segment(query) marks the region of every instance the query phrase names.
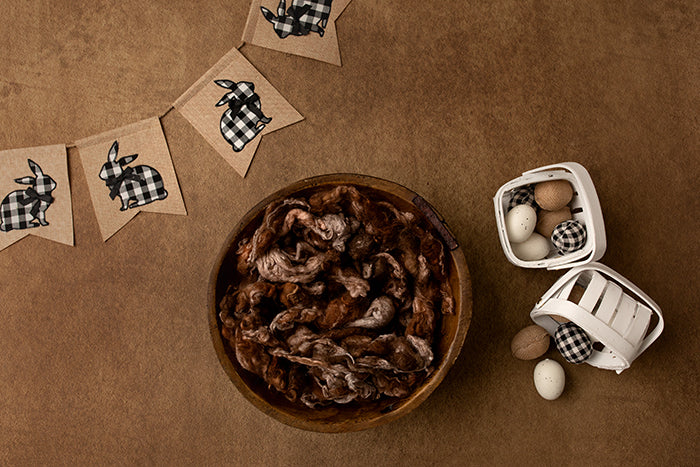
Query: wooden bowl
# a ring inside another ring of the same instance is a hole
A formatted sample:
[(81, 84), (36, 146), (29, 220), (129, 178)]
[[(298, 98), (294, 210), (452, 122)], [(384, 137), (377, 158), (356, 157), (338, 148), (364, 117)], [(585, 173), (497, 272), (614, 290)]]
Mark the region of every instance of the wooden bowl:
[[(349, 174), (335, 174), (315, 177), (299, 181), (267, 197), (250, 210), (235, 227), (223, 245), (212, 270), (208, 292), (208, 315), (211, 335), (216, 352), (224, 369), (236, 387), (252, 404), (265, 413), (286, 424), (306, 430), (322, 432), (344, 432), (361, 430), (377, 426), (396, 419), (408, 413), (424, 401), (442, 381), (461, 350), (471, 319), (472, 307), (470, 278), (464, 255), (442, 220), (421, 197), (404, 187), (389, 181), (363, 175)], [(441, 317), (439, 335), (433, 346), (435, 370), (411, 396), (400, 400), (382, 400), (366, 403), (335, 404), (329, 407), (313, 409), (293, 404), (282, 395), (268, 388), (261, 378), (241, 368), (232, 349), (222, 337), (219, 315), (219, 304), (230, 284), (238, 280), (235, 251), (241, 239), (252, 234), (259, 224), (266, 206), (277, 199), (293, 196), (308, 196), (316, 192), (342, 184), (355, 186), (376, 199), (390, 201), (401, 210), (410, 211), (428, 220), (435, 228), (433, 234), (438, 238), (443, 238), (450, 266), (449, 278), (455, 301), (455, 314)]]

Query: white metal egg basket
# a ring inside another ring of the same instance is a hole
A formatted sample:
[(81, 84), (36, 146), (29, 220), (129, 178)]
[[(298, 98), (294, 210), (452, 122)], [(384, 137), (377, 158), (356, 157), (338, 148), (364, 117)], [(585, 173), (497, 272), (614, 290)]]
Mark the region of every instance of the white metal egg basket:
[[(594, 344), (593, 355), (585, 362), (599, 368), (614, 370), (619, 374), (624, 370), (659, 337), (665, 325), (661, 311), (655, 302), (633, 284), (608, 267), (598, 263), (593, 263), (573, 268), (558, 280), (541, 298), (530, 314), (533, 321), (545, 329), (553, 337), (559, 324), (552, 316), (557, 316), (573, 322), (587, 332)], [(585, 290), (578, 303), (568, 300), (574, 285), (582, 286)], [(648, 331), (655, 314), (657, 321), (652, 331)]]
[[(582, 165), (575, 162), (565, 162), (546, 166), (525, 172), (519, 177), (503, 185), (497, 192), (494, 198), (494, 204), (499, 235), (502, 247), (509, 261), (518, 266), (528, 268), (537, 268), (558, 269), (571, 267), (595, 261), (602, 257), (606, 248), (606, 239), (604, 223), (601, 209), (597, 194), (590, 175)], [(584, 224), (587, 232), (586, 244), (579, 250), (561, 256), (553, 246), (545, 259), (533, 261), (521, 260), (514, 254), (506, 233), (505, 218), (512, 191), (519, 187), (546, 181), (565, 179), (573, 186), (574, 194), (570, 206), (573, 218)]]

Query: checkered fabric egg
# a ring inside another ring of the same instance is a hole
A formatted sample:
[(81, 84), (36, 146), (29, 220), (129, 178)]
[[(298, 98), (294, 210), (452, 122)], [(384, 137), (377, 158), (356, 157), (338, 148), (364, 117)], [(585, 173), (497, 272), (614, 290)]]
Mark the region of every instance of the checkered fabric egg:
[(537, 211), (538, 207), (535, 201), (534, 192), (534, 185), (525, 185), (511, 190), (511, 198), (508, 204), (508, 210), (509, 210), (518, 205), (524, 204), (530, 206)]
[(585, 226), (579, 220), (566, 220), (555, 227), (551, 235), (551, 240), (554, 245), (561, 254), (571, 253), (580, 249), (586, 244), (587, 234)]
[(593, 348), (591, 340), (587, 333), (580, 327), (572, 322), (567, 322), (558, 326), (554, 336), (556, 347), (562, 355), (568, 362), (576, 364), (581, 363), (588, 359), (592, 355)]

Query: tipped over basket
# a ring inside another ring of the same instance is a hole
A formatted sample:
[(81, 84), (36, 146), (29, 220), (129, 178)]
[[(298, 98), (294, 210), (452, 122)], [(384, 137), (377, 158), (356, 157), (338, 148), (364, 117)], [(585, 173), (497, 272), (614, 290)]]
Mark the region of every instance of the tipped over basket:
[[(464, 255), (442, 219), (425, 200), (407, 188), (386, 180), (355, 174), (333, 174), (302, 180), (284, 188), (267, 197), (250, 210), (235, 227), (224, 243), (212, 270), (208, 292), (208, 316), (213, 344), (221, 364), (235, 386), (249, 401), (264, 413), (284, 423), (301, 429), (323, 432), (342, 432), (362, 430), (380, 425), (396, 419), (412, 411), (430, 395), (442, 381), (459, 354), (471, 320), (472, 306), (470, 278)], [(442, 239), (449, 272), (446, 280), (452, 291), (454, 302), (453, 312), (442, 316), (437, 326), (433, 343), (433, 370), (408, 397), (328, 405), (310, 408), (291, 401), (267, 385), (263, 379), (242, 367), (229, 341), (222, 337), (222, 328), (220, 303), (230, 285), (242, 281), (237, 268), (237, 250), (242, 239), (250, 237), (260, 223), (267, 206), (276, 201), (292, 197), (306, 197), (341, 185), (348, 185), (367, 193), (372, 201), (389, 202), (400, 210), (412, 213), (431, 229), (434, 237)]]
[[(636, 286), (608, 267), (596, 262), (573, 268), (558, 280), (542, 297), (531, 312), (531, 317), (535, 323), (546, 329), (553, 337), (561, 320), (571, 321), (583, 329), (593, 341), (593, 353), (586, 363), (599, 368), (613, 370), (619, 374), (625, 369), (660, 336), (664, 326), (663, 316), (657, 304)], [(579, 300), (570, 299), (574, 286), (582, 287), (584, 291)]]

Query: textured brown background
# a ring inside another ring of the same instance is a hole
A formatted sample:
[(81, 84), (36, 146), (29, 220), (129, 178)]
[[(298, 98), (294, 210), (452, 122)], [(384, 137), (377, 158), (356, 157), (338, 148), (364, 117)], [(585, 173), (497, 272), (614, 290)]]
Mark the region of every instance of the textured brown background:
[[(338, 22), (342, 68), (249, 45), (241, 50), (306, 119), (263, 138), (246, 179), (242, 179), (176, 111), (162, 119), (189, 216), (142, 213), (105, 244), (101, 239), (76, 150), (68, 151), (75, 219), (75, 248), (31, 236), (0, 253), (0, 464), (66, 463), (225, 464), (245, 465), (354, 464), (620, 463), (697, 465), (700, 418), (698, 399), (698, 210), (699, 9), (696, 2), (570, 2), (550, 1), (442, 2), (353, 0)], [(221, 243), (237, 220), (262, 197), (299, 178), (337, 171), (358, 172), (391, 179), (419, 192), (442, 212), (464, 249), (474, 282), (474, 318), (462, 353), (444, 382), (422, 406), (400, 420), (369, 431), (342, 435), (315, 434), (290, 428), (260, 413), (235, 390), (217, 361), (207, 330), (206, 291), (209, 272)], [(177, 1), (5, 1), (0, 2), (0, 148), (11, 148), (68, 142), (159, 114), (233, 46), (239, 43), (248, 10), (247, 0)], [(635, 282), (660, 304), (668, 324), (661, 338), (622, 375), (586, 366), (566, 366), (567, 386), (561, 399), (548, 403), (536, 394), (531, 379), (534, 364), (510, 357), (509, 339), (528, 322), (530, 308), (561, 273), (518, 269), (507, 262), (498, 242), (491, 198), (501, 184), (532, 168), (569, 159), (588, 167), (599, 193), (607, 228), (608, 250), (602, 261)]]

